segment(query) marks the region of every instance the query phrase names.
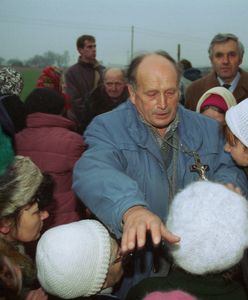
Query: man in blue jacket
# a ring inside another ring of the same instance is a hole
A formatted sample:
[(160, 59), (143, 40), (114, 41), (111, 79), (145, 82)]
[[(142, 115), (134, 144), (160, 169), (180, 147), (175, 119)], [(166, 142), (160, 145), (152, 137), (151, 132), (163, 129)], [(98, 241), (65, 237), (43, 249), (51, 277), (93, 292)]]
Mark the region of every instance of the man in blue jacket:
[(172, 243), (179, 242), (180, 238), (169, 232), (164, 225), (166, 220), (169, 205), (177, 191), (182, 189), (191, 182), (201, 179), (206, 179), (226, 184), (237, 190), (247, 194), (247, 184), (245, 176), (234, 164), (229, 154), (223, 151), (224, 141), (220, 128), (217, 122), (194, 112), (185, 109), (178, 104), (180, 75), (177, 65), (173, 58), (166, 52), (158, 52), (139, 56), (132, 61), (127, 72), (130, 99), (112, 111), (96, 117), (86, 130), (85, 135), (86, 143), (90, 146), (77, 163), (74, 172), (73, 188), (79, 197), (86, 205), (113, 233), (118, 238), (122, 238), (122, 250), (124, 254), (136, 249), (134, 263), (134, 269), (125, 276), (120, 288), (119, 297), (124, 298), (128, 288), (143, 278), (155, 275), (154, 268), (160, 275), (168, 273), (168, 267), (166, 251), (161, 240)]

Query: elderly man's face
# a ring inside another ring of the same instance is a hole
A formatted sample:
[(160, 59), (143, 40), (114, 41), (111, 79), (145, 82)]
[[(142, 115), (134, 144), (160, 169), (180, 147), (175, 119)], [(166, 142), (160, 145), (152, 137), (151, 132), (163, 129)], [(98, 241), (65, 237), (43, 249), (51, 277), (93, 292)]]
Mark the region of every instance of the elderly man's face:
[(106, 92), (110, 98), (114, 99), (118, 99), (121, 95), (123, 93), (124, 89), (126, 86), (125, 80), (122, 72), (120, 71), (122, 70), (115, 69), (111, 69), (107, 71), (104, 77), (104, 85)]
[(178, 76), (176, 69), (170, 61), (159, 55), (150, 55), (144, 59), (138, 67), (136, 77), (137, 87), (134, 91), (133, 86), (129, 86), (130, 98), (132, 102), (136, 107), (138, 111), (145, 120), (147, 122), (155, 128), (156, 128), (161, 136), (164, 135), (169, 124), (175, 119), (179, 97)]
[(213, 68), (217, 75), (224, 81), (228, 83), (232, 81), (238, 72), (239, 66), (242, 62), (242, 59), (239, 54), (238, 47), (236, 42), (232, 40), (222, 43), (218, 43), (213, 46), (213, 53), (211, 57), (210, 58)]

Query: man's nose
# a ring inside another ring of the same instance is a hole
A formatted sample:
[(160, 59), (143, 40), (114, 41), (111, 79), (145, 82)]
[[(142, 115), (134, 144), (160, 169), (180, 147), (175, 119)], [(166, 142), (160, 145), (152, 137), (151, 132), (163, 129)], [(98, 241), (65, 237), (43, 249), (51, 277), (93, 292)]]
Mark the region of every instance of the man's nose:
[(229, 63), (229, 56), (228, 55), (224, 55), (223, 57), (223, 61), (225, 64)]
[(161, 109), (165, 109), (167, 105), (167, 99), (165, 94), (160, 94), (158, 101), (159, 106)]

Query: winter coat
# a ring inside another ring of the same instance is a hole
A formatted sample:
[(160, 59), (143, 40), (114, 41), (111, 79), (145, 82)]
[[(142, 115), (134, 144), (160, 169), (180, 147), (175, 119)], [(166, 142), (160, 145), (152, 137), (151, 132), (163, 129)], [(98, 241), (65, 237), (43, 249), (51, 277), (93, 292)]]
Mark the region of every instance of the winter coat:
[(75, 99), (80, 98), (84, 99), (93, 89), (101, 83), (102, 79), (102, 75), (104, 67), (96, 61), (95, 64), (88, 63), (82, 62), (79, 57), (78, 62), (70, 67), (65, 73), (66, 93), (70, 96), (71, 100)]
[(42, 113), (34, 113), (27, 116), (27, 127), (17, 134), (15, 138), (16, 144), (17, 154), (30, 157), (42, 171), (51, 174), (56, 183), (54, 197), (54, 201), (48, 209), (50, 216), (45, 223), (46, 229), (58, 225), (80, 220), (80, 214), (77, 210), (78, 206), (76, 197), (71, 188), (72, 182), (72, 171), (75, 163), (85, 149), (85, 145), (81, 136), (72, 131), (74, 126), (73, 122), (59, 115), (55, 115)]
[[(219, 82), (217, 79), (215, 72), (211, 72), (211, 73), (207, 75), (202, 78), (195, 81), (187, 88), (185, 95), (185, 107), (194, 111), (196, 110), (196, 107), (198, 102), (200, 98), (205, 92), (211, 88), (218, 86), (220, 86)], [(239, 80), (238, 84), (233, 93), (234, 97), (236, 98), (237, 102), (238, 103), (247, 98), (248, 96), (248, 72), (244, 71), (245, 70), (240, 69), (240, 74), (241, 76)]]
[[(141, 120), (134, 106), (129, 100), (110, 112), (97, 116), (88, 126), (85, 133), (85, 139), (89, 147), (88, 149), (75, 165), (73, 177), (73, 188), (76, 193), (105, 225), (115, 234), (117, 238), (121, 238), (122, 232), (122, 219), (125, 212), (133, 206), (140, 205), (146, 207), (159, 216), (165, 223), (168, 210), (169, 189), (168, 180), (160, 150), (149, 129)], [(180, 148), (178, 152), (178, 158), (175, 166), (177, 174), (176, 192), (180, 190), (190, 183), (199, 179), (198, 174), (190, 171), (191, 167), (195, 162), (191, 151), (197, 151), (202, 162), (210, 167), (207, 176), (209, 180), (226, 183), (230, 182), (240, 187), (247, 196), (247, 182), (244, 172), (236, 167), (229, 154), (224, 152), (224, 141), (220, 127), (218, 123), (200, 114), (184, 109), (180, 104), (178, 108), (179, 118), (178, 132)], [(134, 275), (123, 280), (119, 296), (121, 300), (128, 288), (143, 278), (150, 276), (152, 269), (152, 250), (147, 248), (145, 268), (140, 269), (137, 263)]]

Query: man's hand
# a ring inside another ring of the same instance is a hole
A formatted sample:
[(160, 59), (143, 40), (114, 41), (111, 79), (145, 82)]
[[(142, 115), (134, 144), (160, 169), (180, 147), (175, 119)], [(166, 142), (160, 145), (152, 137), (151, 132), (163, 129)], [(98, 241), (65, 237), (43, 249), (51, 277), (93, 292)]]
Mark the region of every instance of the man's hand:
[(225, 186), (232, 191), (237, 193), (241, 195), (242, 195), (242, 192), (240, 188), (236, 186), (232, 183), (226, 183)]
[(127, 252), (132, 251), (136, 248), (141, 248), (145, 246), (146, 240), (146, 235), (149, 230), (152, 240), (154, 245), (158, 245), (162, 238), (170, 243), (174, 243), (179, 242), (180, 238), (174, 235), (168, 231), (163, 223), (159, 217), (150, 211), (146, 208), (142, 206), (134, 206), (126, 211), (123, 217), (123, 223), (124, 223), (121, 247), (123, 253)]

